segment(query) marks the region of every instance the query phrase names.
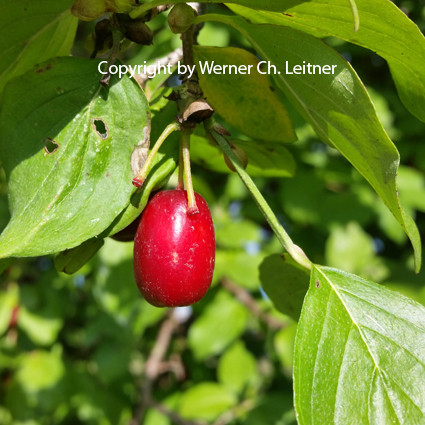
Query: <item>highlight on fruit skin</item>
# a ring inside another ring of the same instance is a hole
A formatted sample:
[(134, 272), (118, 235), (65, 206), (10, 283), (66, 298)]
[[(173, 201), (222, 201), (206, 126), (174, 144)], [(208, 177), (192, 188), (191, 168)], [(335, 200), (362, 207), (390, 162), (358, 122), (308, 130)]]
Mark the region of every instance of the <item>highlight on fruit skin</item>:
[(199, 213), (190, 217), (188, 213), (187, 191), (180, 189), (159, 192), (150, 201), (143, 212), (136, 235), (134, 245), (134, 272), (137, 285), (142, 295), (149, 303), (159, 307), (173, 307), (190, 305), (200, 300), (206, 293), (210, 287), (213, 275), (215, 259), (215, 239), (213, 223), (207, 203), (199, 194), (195, 193)]

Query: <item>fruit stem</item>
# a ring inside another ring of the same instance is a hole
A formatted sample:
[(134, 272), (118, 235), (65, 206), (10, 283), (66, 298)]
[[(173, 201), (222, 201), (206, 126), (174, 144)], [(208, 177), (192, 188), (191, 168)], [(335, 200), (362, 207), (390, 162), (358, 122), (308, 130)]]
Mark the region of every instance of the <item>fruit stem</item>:
[(179, 169), (178, 180), (177, 189), (182, 190), (184, 190), (184, 170), (183, 151), (182, 139), (180, 136), (179, 149)]
[(187, 194), (188, 200), (188, 215), (193, 215), (199, 213), (198, 208), (196, 204), (195, 195), (193, 187), (191, 172), (190, 159), (190, 141), (191, 129), (182, 129), (180, 139), (181, 154), (183, 159), (184, 173)]
[(163, 143), (171, 133), (175, 131), (180, 129), (180, 125), (174, 121), (168, 125), (164, 130), (160, 136), (151, 150), (142, 168), (136, 177), (134, 177), (132, 181), (133, 185), (137, 187), (141, 187), (146, 179), (148, 171), (152, 164), (154, 158)]
[(215, 132), (213, 128), (215, 124), (213, 120), (209, 119), (205, 124), (207, 134), (212, 140), (218, 144), (224, 153), (230, 160), (244, 184), (250, 192), (262, 213), (268, 222), (273, 231), (284, 248), (289, 254), (299, 265), (310, 271), (313, 265), (301, 248), (294, 243), (279, 222), (276, 216), (251, 178), (245, 170), (239, 159), (233, 151), (227, 139), (219, 133)]

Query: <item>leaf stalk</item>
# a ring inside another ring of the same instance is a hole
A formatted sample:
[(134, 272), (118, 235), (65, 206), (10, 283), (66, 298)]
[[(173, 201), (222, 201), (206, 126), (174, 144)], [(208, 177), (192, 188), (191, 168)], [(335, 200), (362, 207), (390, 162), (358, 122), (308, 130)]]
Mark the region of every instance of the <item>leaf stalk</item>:
[(217, 143), (223, 152), (230, 160), (239, 176), (251, 194), (260, 210), (266, 219), (282, 246), (295, 261), (302, 267), (308, 270), (312, 269), (312, 263), (300, 247), (294, 243), (278, 220), (276, 216), (259, 190), (249, 175), (245, 170), (239, 159), (233, 151), (227, 139), (223, 136), (214, 130), (215, 122), (211, 119), (205, 123), (207, 134), (215, 143)]

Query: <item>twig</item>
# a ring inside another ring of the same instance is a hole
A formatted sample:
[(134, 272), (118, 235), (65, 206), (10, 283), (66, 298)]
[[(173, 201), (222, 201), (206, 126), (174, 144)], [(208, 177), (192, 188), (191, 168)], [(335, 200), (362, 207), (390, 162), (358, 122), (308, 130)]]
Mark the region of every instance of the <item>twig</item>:
[(273, 231), (284, 249), (286, 250), (293, 260), (306, 270), (310, 271), (313, 267), (311, 262), (301, 248), (293, 242), (289, 235), (278, 220), (275, 214), (254, 182), (244, 168), (238, 157), (232, 150), (228, 140), (220, 132), (215, 130), (216, 124), (215, 119), (211, 118), (203, 123), (207, 131), (207, 137), (217, 144), (230, 161), (244, 184), (248, 190)]
[(172, 336), (179, 324), (178, 320), (174, 314), (174, 310), (172, 308), (163, 322), (159, 331), (154, 345), (146, 362), (142, 384), (140, 390), (140, 399), (129, 425), (140, 425), (143, 421), (145, 415), (148, 408), (153, 408), (166, 416), (176, 425), (207, 425), (201, 422), (187, 420), (181, 417), (178, 413), (171, 410), (162, 404), (153, 399), (152, 394), (153, 383), (164, 370), (164, 359), (170, 344)]
[(144, 73), (139, 74), (135, 74), (134, 77), (138, 84), (143, 88), (149, 79), (151, 74), (157, 74), (159, 69), (170, 66), (171, 68), (177, 65), (179, 61), (183, 59), (183, 50), (181, 46), (170, 53), (166, 56), (155, 61), (156, 62), (149, 67), (150, 73), (147, 69)]
[(285, 326), (285, 324), (271, 315), (262, 310), (257, 301), (251, 296), (249, 292), (244, 289), (227, 278), (223, 278), (221, 281), (222, 286), (230, 292), (235, 295), (238, 300), (243, 304), (252, 312), (254, 316), (261, 320), (271, 328), (276, 330), (281, 329)]
[(154, 345), (146, 362), (140, 393), (139, 402), (135, 409), (134, 413), (129, 425), (140, 425), (143, 418), (146, 413), (147, 408), (151, 407), (155, 403), (152, 399), (152, 391), (153, 383), (158, 376), (161, 370), (161, 363), (167, 351), (171, 341), (172, 336), (179, 323), (174, 316), (174, 310), (170, 310), (167, 317), (163, 322), (159, 331)]

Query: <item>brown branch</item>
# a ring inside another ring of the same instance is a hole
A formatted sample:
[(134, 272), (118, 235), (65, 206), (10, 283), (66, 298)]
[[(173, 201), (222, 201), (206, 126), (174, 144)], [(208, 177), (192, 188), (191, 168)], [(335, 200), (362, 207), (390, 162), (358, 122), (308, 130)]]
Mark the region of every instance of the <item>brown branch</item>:
[(157, 71), (164, 67), (168, 67), (169, 64), (172, 67), (176, 66), (179, 61), (183, 58), (183, 50), (181, 46), (170, 53), (166, 56), (155, 61), (156, 62), (150, 66), (155, 68), (149, 68), (153, 71), (150, 74), (146, 69), (146, 73), (136, 74), (133, 76), (142, 89), (150, 77), (149, 77), (153, 72), (157, 73)]
[(172, 336), (179, 323), (174, 316), (174, 310), (170, 309), (158, 332), (158, 334), (154, 345), (146, 362), (144, 372), (140, 389), (139, 402), (135, 409), (133, 416), (128, 425), (139, 425), (141, 422), (148, 408), (152, 406), (154, 402), (152, 399), (152, 390), (153, 384), (159, 375), (161, 370), (161, 364), (170, 344)]
[(263, 310), (255, 299), (248, 291), (236, 284), (227, 278), (223, 278), (221, 282), (222, 286), (230, 292), (235, 295), (237, 299), (249, 309), (253, 314), (256, 317), (265, 323), (269, 328), (277, 330), (281, 329), (286, 326), (283, 322), (269, 314)]
[[(162, 404), (153, 399), (152, 392), (154, 383), (160, 374), (170, 369), (170, 361), (164, 361), (165, 356), (169, 348), (172, 337), (179, 324), (178, 318), (174, 314), (174, 310), (170, 309), (158, 332), (156, 340), (154, 345), (145, 364), (144, 372), (140, 389), (139, 403), (136, 407), (132, 418), (128, 425), (141, 425), (148, 408), (153, 408), (168, 417), (176, 425), (207, 425), (202, 422), (190, 421), (183, 418), (176, 412), (172, 411)], [(178, 364), (180, 376), (185, 373), (181, 365)]]

